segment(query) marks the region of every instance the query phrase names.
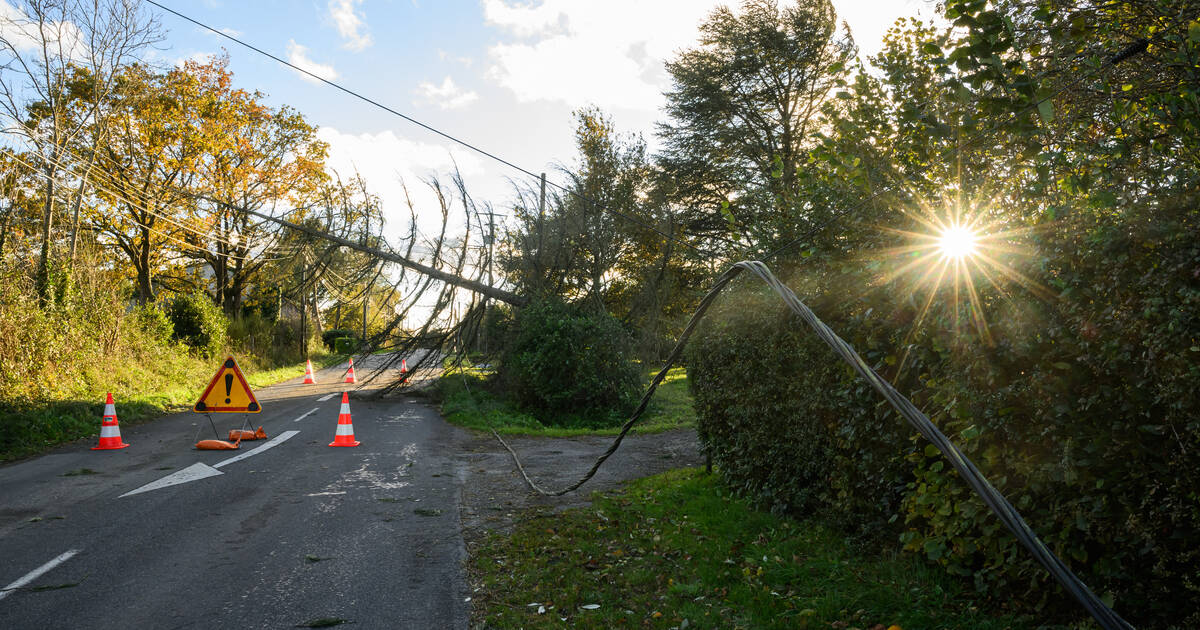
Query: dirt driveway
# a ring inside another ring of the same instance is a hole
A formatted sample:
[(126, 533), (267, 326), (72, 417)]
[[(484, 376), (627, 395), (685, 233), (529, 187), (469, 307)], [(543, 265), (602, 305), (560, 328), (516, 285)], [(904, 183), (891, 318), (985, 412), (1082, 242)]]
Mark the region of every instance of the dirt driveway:
[[(695, 430), (687, 429), (647, 435), (630, 435), (600, 469), (596, 476), (578, 490), (560, 497), (546, 497), (529, 490), (513, 462), (511, 456), (491, 434), (479, 432), (466, 442), (461, 457), (466, 461), (461, 518), (468, 550), (482, 536), (492, 532), (509, 532), (523, 510), (533, 507), (560, 510), (587, 505), (593, 492), (613, 489), (628, 481), (677, 468), (701, 465), (703, 460)], [(612, 436), (556, 438), (509, 436), (504, 438), (518, 454), (531, 478), (544, 488), (557, 489), (573, 483), (591, 467), (595, 460), (611, 443)]]

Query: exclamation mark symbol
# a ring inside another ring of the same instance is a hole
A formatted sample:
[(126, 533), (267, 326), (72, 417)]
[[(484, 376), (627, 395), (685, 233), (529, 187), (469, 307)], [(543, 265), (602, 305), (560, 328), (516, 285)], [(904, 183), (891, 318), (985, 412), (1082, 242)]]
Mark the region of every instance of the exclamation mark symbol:
[(231, 400), (230, 396), (233, 379), (233, 374), (226, 373), (224, 378), (225, 382), (226, 396), (225, 403), (230, 404)]

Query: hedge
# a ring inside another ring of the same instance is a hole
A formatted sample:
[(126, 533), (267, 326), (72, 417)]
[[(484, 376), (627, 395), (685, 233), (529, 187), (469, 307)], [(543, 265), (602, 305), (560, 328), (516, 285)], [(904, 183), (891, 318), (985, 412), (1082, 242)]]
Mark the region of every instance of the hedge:
[[(1144, 232), (1122, 229), (1116, 218), (1080, 219), (1075, 229), (1038, 243), (1041, 255), (1020, 270), (1049, 296), (1021, 290), (981, 292), (987, 331), (970, 326), (969, 304), (954, 313), (947, 292), (924, 316), (912, 294), (878, 282), (858, 263), (816, 268), (790, 285), (822, 318), (939, 425), (1015, 505), (1047, 545), (1137, 627), (1194, 627), (1200, 620), (1200, 309), (1200, 229), (1187, 212), (1157, 211)], [(979, 592), (1051, 615), (1080, 612), (946, 463), (770, 294), (742, 280), (733, 293), (721, 297), (690, 347), (688, 359), (702, 445), (733, 487), (778, 511), (829, 516), (861, 540), (891, 541), (975, 582)]]

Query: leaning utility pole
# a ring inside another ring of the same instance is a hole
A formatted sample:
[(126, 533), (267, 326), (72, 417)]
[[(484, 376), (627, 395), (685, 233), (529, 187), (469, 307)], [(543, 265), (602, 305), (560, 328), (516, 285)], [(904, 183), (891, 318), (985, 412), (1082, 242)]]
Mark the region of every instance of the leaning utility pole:
[(257, 217), (355, 250), (364, 252), (385, 260), (396, 263), (451, 285), (460, 287), (517, 306), (524, 306), (528, 299), (514, 293), (455, 275), (408, 259), (399, 255), (357, 243), (329, 233), (265, 214), (252, 209), (239, 207), (212, 199), (205, 198)]

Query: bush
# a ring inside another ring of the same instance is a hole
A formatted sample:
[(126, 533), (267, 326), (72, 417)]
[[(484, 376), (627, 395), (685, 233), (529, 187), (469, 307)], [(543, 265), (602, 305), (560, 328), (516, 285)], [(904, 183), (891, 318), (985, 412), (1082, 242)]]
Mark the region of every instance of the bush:
[(228, 330), (229, 341), (236, 347), (245, 352), (256, 355), (265, 353), (272, 341), (273, 333), (273, 324), (257, 311), (249, 311), (229, 321)]
[(165, 310), (156, 304), (148, 304), (134, 308), (133, 318), (139, 328), (151, 342), (163, 345), (170, 343), (174, 333), (174, 324)]
[(327, 349), (331, 351), (336, 351), (336, 343), (339, 338), (349, 338), (357, 340), (358, 336), (355, 331), (348, 329), (328, 329), (321, 334), (322, 342)]
[(355, 352), (359, 346), (358, 340), (352, 337), (346, 337), (334, 338), (334, 352), (338, 354), (350, 354)]
[(608, 314), (594, 314), (559, 301), (549, 300), (530, 303), (517, 313), (512, 326), (514, 330), (502, 357), (500, 371), (502, 381), (522, 408), (536, 415), (545, 423), (559, 427), (583, 419), (583, 424), (595, 426), (616, 424), (633, 409), (639, 389), (639, 371), (630, 356), (630, 339), (617, 320)]
[(204, 357), (211, 357), (221, 352), (225, 346), (229, 323), (222, 311), (203, 292), (176, 296), (169, 304), (167, 313), (174, 327), (173, 337), (196, 350)]

